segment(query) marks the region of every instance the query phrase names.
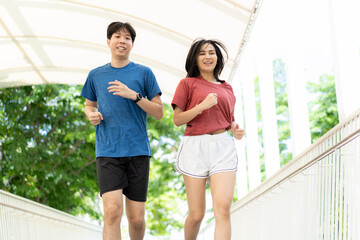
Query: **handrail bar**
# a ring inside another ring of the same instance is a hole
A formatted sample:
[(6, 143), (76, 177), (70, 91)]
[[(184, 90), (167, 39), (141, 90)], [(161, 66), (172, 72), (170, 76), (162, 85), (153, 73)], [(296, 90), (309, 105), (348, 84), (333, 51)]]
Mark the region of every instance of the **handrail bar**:
[(245, 196), (239, 200), (234, 203), (231, 208), (231, 213), (235, 212), (238, 209), (246, 205), (251, 201), (257, 198), (261, 195), (269, 191), (273, 188), (279, 185), (288, 179), (292, 177), (313, 164), (318, 160), (330, 154), (353, 139), (360, 135), (360, 128), (355, 131), (344, 138), (337, 143), (332, 146), (309, 161), (301, 164), (300, 166), (296, 166), (299, 162), (305, 155), (309, 153), (330, 136), (335, 133), (341, 128), (350, 122), (356, 117), (360, 114), (360, 108), (345, 119), (320, 138), (314, 143), (310, 146), (279, 170), (257, 187), (251, 191)]
[[(101, 229), (100, 225), (96, 225), (92, 223), (83, 220), (77, 217), (72, 215), (53, 208), (36, 202), (30, 200), (14, 194), (1, 190), (0, 191), (0, 199), (1, 201), (1, 195), (5, 195), (13, 199), (19, 200), (23, 203), (27, 203), (29, 204), (54, 213), (63, 217), (73, 220), (70, 224), (83, 228), (91, 230), (97, 230), (101, 231)], [(69, 224), (69, 221), (47, 215), (42, 214), (33, 210), (34, 211), (27, 209), (23, 204), (21, 207), (15, 204), (0, 202), (0, 206), (9, 207), (9, 208), (17, 210), (31, 214), (48, 219), (49, 219), (67, 224)]]

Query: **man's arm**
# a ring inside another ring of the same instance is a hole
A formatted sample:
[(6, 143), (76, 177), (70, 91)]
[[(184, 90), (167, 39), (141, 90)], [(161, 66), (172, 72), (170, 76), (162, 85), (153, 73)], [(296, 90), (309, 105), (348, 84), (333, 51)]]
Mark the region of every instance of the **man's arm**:
[[(154, 117), (159, 120), (161, 120), (163, 116), (164, 112), (163, 109), (163, 105), (161, 99), (160, 94), (157, 94), (156, 96), (149, 101), (148, 99), (144, 98), (143, 98), (137, 102), (138, 106), (142, 108), (146, 113)], [(136, 94), (134, 99), (131, 100), (135, 100), (136, 98)]]
[[(161, 99), (160, 94), (159, 94), (150, 100), (143, 98), (137, 102), (138, 106), (143, 109), (146, 113), (154, 117), (159, 120), (163, 117), (163, 107)], [(108, 83), (111, 85), (108, 89), (111, 94), (111, 92), (115, 95), (119, 95), (119, 96), (133, 100), (137, 100), (137, 93), (119, 81), (116, 80)]]
[(98, 110), (98, 106), (97, 102), (86, 99), (85, 106), (85, 111), (84, 109), (85, 114), (93, 126), (100, 124), (100, 121), (103, 120), (103, 116), (102, 115)]

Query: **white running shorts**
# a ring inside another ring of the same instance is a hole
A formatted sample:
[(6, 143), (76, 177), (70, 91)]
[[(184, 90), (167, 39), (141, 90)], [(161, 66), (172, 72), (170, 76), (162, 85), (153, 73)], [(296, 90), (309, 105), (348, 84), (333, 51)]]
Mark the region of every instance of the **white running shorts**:
[(238, 163), (237, 155), (234, 140), (226, 131), (224, 133), (213, 135), (208, 134), (195, 136), (184, 136), (180, 144), (175, 165), (175, 169), (180, 173), (197, 178), (206, 178), (215, 173), (222, 172), (236, 171)]

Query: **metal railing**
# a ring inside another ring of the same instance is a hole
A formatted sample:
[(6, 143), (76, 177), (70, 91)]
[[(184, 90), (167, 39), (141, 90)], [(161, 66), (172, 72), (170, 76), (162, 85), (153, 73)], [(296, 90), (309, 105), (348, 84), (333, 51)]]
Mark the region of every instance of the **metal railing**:
[[(243, 198), (232, 205), (231, 211), (232, 225), (232, 239), (258, 240), (263, 239), (290, 240), (343, 240), (347, 239), (360, 240), (360, 111), (358, 111), (331, 130), (307, 149)], [(101, 227), (81, 220), (71, 215), (6, 192), (0, 190), (0, 240), (34, 239), (39, 240), (45, 239), (57, 240), (84, 239), (89, 240), (101, 239)], [(198, 239), (212, 239), (213, 221), (208, 226), (202, 229)]]
[[(360, 125), (360, 111), (358, 111), (335, 127), (263, 183), (240, 200), (233, 204), (231, 211), (232, 231), (232, 239), (263, 240), (275, 239), (280, 240), (341, 240), (345, 239), (360, 240)], [(199, 239), (208, 239), (212, 236), (213, 223), (202, 229)]]
[(71, 215), (21, 197), (0, 190), (0, 240), (20, 240), (24, 239), (31, 240), (71, 240), (76, 239), (97, 240), (102, 238), (102, 230), (101, 226), (86, 222)]

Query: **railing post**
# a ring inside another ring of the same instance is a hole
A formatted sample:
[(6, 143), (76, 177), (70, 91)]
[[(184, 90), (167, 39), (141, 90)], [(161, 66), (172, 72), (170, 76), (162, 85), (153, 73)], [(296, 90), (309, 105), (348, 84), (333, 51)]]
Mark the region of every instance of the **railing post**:
[[(241, 71), (241, 75), (243, 90), (243, 100), (245, 120), (245, 126), (246, 134), (245, 138), (247, 147), (247, 159), (249, 178), (249, 186), (250, 190), (253, 189), (261, 183), (260, 167), (259, 146), (257, 124), (257, 120), (255, 100), (255, 94), (254, 81), (256, 76), (254, 69), (254, 60), (249, 56), (247, 61), (242, 64), (243, 69), (246, 69), (246, 71)], [(250, 48), (251, 46), (250, 42), (247, 47)]]

